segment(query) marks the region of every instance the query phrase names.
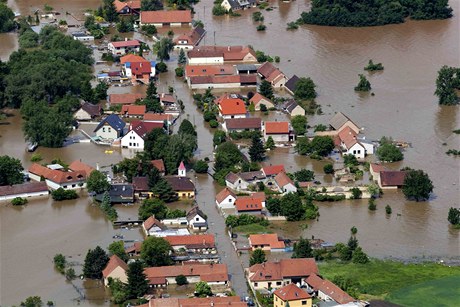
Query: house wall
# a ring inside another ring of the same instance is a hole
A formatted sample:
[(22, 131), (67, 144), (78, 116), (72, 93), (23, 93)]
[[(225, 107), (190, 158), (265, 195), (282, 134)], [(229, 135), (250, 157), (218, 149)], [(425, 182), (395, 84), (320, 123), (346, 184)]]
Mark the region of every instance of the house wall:
[(223, 115), (220, 113), (219, 113), (222, 118), (225, 119), (240, 118), (245, 118), (247, 117), (246, 114), (229, 115)]
[(104, 139), (115, 139), (119, 137), (117, 130), (116, 130), (109, 125), (107, 124), (106, 124), (100, 128), (100, 129), (96, 131), (96, 135)]
[(269, 134), (267, 135), (264, 131), (264, 138), (266, 142), (269, 136), (271, 135), (274, 141), (275, 142), (281, 143), (284, 142), (289, 142), (289, 134)]
[[(226, 180), (226, 186), (234, 190), (245, 190), (248, 188), (249, 184), (249, 183), (241, 179), (238, 179), (234, 184)], [(231, 206), (230, 208), (232, 208)]]
[(286, 77), (282, 77), (284, 78), (279, 78), (281, 79), (274, 81), (276, 82), (272, 82), (272, 86), (275, 88), (280, 88), (284, 86), (284, 85), (287, 81)]
[(0, 196), (0, 201), (12, 200), (13, 199), (17, 197), (26, 198), (38, 197), (43, 196), (47, 196), (49, 195), (49, 191), (48, 190), (46, 191), (35, 192), (29, 193), (24, 193), (9, 195)]
[(238, 88), (242, 87), (240, 83), (221, 83), (213, 84), (215, 83), (210, 83), (208, 84), (189, 84), (189, 87), (192, 89), (207, 89), (211, 87), (212, 88), (218, 89), (231, 88)]
[(229, 0), (223, 0), (221, 4), (222, 7), (227, 10), (227, 11), (231, 9), (231, 6), (229, 2), (227, 1)]
[(188, 58), (188, 64), (192, 65), (203, 64), (223, 64), (224, 62), (223, 56), (218, 56), (220, 57), (204, 57)]
[(274, 302), (273, 306), (276, 307), (286, 307), (286, 306), (289, 301), (289, 306), (292, 307), (312, 307), (312, 300), (311, 298), (303, 300), (298, 300), (284, 301), (280, 298), (278, 296), (274, 295)]
[(256, 106), (255, 104), (255, 109), (256, 111), (260, 111), (260, 104), (264, 104), (267, 108), (268, 109), (275, 107), (273, 106), (275, 105), (271, 102), (267, 100), (263, 99), (261, 99), (261, 100)]
[(278, 280), (264, 281), (254, 282), (250, 282), (252, 288), (256, 290), (266, 290), (270, 288), (273, 289), (277, 289), (282, 287), (290, 283), (290, 281), (289, 279), (285, 279), (283, 280)]
[(125, 270), (123, 268), (119, 267), (116, 267), (107, 277), (107, 278), (104, 278), (104, 285), (107, 286), (108, 286), (108, 279), (110, 277), (114, 279), (118, 279), (122, 282), (126, 284), (128, 281), (127, 275)]
[(365, 149), (360, 143), (356, 143), (350, 148), (346, 151), (346, 154), (351, 154), (355, 156), (355, 157), (359, 159), (363, 159), (365, 156)]
[(165, 219), (161, 221), (164, 225), (169, 226), (180, 226), (187, 227), (188, 223), (187, 219), (184, 217), (180, 217), (182, 218), (169, 219)]
[(289, 192), (295, 193), (297, 192), (297, 188), (293, 184), (289, 183), (283, 187), (280, 187), (280, 191), (281, 189), (283, 194), (286, 193), (291, 193)]
[(86, 188), (86, 182), (84, 181), (78, 181), (68, 182), (60, 184), (52, 181), (48, 179), (46, 179), (47, 186), (52, 190), (56, 190), (60, 188), (62, 188), (68, 190), (74, 190)]
[(176, 191), (176, 193), (178, 196), (180, 200), (182, 200), (193, 199), (195, 196), (195, 192), (193, 191)]
[(359, 134), (360, 132), (360, 128), (352, 122), (351, 121), (347, 121), (343, 126), (338, 129), (338, 133), (339, 132), (344, 129), (344, 128), (349, 127), (356, 133)]
[(144, 148), (144, 141), (137, 133), (132, 130), (131, 129), (121, 140), (121, 144), (122, 148), (126, 148), (143, 150)]
[(292, 116), (296, 116), (298, 115), (305, 116), (306, 113), (304, 108), (302, 108), (299, 104), (298, 106), (294, 108), (290, 114)]
[(216, 201), (217, 206), (223, 209), (230, 209), (234, 208), (234, 205), (236, 198), (235, 198), (231, 195), (227, 196), (220, 204)]
[(37, 176), (39, 175), (33, 173), (29, 173), (29, 178), (35, 181), (41, 181), (41, 176)]
[(364, 146), (366, 153), (366, 155), (374, 154), (374, 145), (370, 143), (362, 142), (361, 141), (362, 146)]
[(75, 114), (75, 116), (74, 114), (75, 119), (80, 120), (91, 120), (91, 117), (87, 112), (80, 108)]
[(204, 223), (207, 221), (204, 218), (197, 214), (197, 215), (194, 216), (193, 219), (190, 220), (188, 224), (190, 224), (188, 225), (193, 227), (191, 228), (197, 228), (197, 229), (200, 227), (194, 227), (194, 224), (199, 224)]
[(123, 70), (126, 77), (132, 77), (132, 73), (131, 68), (129, 68), (125, 66), (123, 66)]

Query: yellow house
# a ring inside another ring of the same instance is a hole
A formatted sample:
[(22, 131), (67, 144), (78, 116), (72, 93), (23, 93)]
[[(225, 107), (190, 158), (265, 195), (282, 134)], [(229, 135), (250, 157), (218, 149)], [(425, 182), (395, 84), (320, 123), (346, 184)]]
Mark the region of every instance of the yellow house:
[(166, 181), (169, 183), (172, 188), (172, 189), (177, 195), (180, 200), (187, 200), (194, 199), (195, 195), (195, 186), (191, 180), (187, 177), (175, 176), (165, 176)]
[(102, 272), (105, 286), (109, 286), (108, 285), (109, 278), (115, 279), (119, 279), (122, 282), (126, 284), (128, 281), (127, 275), (128, 265), (116, 255), (112, 255), (114, 256), (111, 256), (109, 261), (106, 267)]
[(275, 291), (273, 295), (274, 307), (287, 307), (285, 306), (294, 307), (312, 307), (312, 299), (310, 295), (304, 290), (295, 285), (296, 284), (291, 283)]

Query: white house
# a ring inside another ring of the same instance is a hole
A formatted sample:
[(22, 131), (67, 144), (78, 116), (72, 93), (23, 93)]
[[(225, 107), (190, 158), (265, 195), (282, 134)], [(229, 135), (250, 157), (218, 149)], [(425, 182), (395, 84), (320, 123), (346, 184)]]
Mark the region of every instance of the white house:
[(84, 42), (89, 42), (94, 41), (94, 36), (88, 35), (86, 33), (82, 32), (75, 32), (71, 34), (74, 40), (76, 40)]
[(186, 219), (187, 217), (188, 227), (191, 229), (197, 231), (205, 231), (208, 227), (208, 225), (206, 219), (206, 215), (197, 207), (199, 206), (194, 206), (187, 214)]
[(19, 184), (14, 185), (0, 186), (0, 201), (12, 200), (17, 197), (26, 198), (34, 197), (47, 196), (49, 192), (46, 182), (40, 181), (42, 182), (35, 182)]
[(247, 190), (250, 185), (254, 185), (260, 182), (265, 182), (267, 178), (262, 171), (254, 171), (250, 172), (244, 172), (236, 174), (231, 171), (225, 178), (226, 186), (234, 190), (238, 191), (243, 190)]
[(137, 40), (130, 40), (126, 39), (123, 41), (112, 42), (108, 43), (108, 51), (114, 55), (124, 55), (128, 53), (139, 53), (140, 49), (140, 42)]
[(120, 137), (123, 135), (123, 131), (126, 124), (117, 114), (112, 114), (102, 120), (99, 124), (94, 131), (99, 138), (106, 139), (110, 139), (112, 140)]
[(224, 95), (217, 100), (219, 110), (219, 114), (223, 119), (242, 118), (247, 118), (247, 113), (245, 103), (244, 101), (236, 96), (232, 95)]
[(145, 141), (144, 140), (149, 132), (156, 128), (163, 128), (163, 123), (154, 122), (132, 121), (129, 127), (129, 132), (124, 135), (121, 140), (121, 147), (124, 148), (135, 149), (140, 150), (144, 150), (144, 145)]
[(236, 200), (236, 194), (231, 191), (228, 187), (226, 187), (216, 195), (216, 205), (221, 208), (224, 209), (229, 209), (234, 207), (234, 204)]
[(156, 217), (152, 216), (143, 222), (142, 227), (143, 230), (146, 236), (155, 236), (155, 232), (156, 233), (166, 230), (166, 226), (155, 218)]
[(287, 176), (285, 172), (280, 172), (279, 174), (275, 176), (274, 181), (275, 179), (275, 183), (279, 190), (282, 194), (291, 193), (296, 193), (297, 189), (293, 181)]
[(340, 142), (340, 146), (342, 150), (342, 154), (350, 154), (354, 156), (359, 159), (364, 159), (366, 155), (374, 153), (374, 144), (358, 139), (357, 134), (353, 129), (347, 126), (339, 131), (338, 135)]
[(256, 4), (256, 0), (223, 0), (221, 4), (222, 7), (228, 11), (228, 10), (232, 10), (232, 11), (248, 9), (248, 8), (255, 7), (257, 3)]
[(29, 173), (29, 177), (33, 180), (40, 181), (44, 179), (47, 185), (50, 190), (55, 190), (60, 188), (67, 189), (72, 189), (74, 190), (84, 188), (86, 187), (86, 179), (89, 174), (84, 170), (68, 171), (64, 171), (61, 166), (61, 169), (53, 168), (46, 167), (36, 163), (34, 163), (28, 169)]
[(272, 137), (275, 143), (286, 143), (292, 141), (294, 141), (295, 136), (291, 131), (290, 125), (289, 122), (265, 122), (264, 129), (264, 140), (267, 141), (268, 137)]

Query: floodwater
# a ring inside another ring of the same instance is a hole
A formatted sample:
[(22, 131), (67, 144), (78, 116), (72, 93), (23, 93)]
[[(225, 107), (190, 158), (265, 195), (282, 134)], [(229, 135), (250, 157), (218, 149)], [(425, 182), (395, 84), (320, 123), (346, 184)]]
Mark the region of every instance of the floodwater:
[[(196, 5), (196, 18), (203, 21), (208, 32), (203, 44), (234, 45), (248, 44), (271, 55), (281, 56), (280, 68), (287, 75), (309, 76), (315, 81), (319, 95), (317, 101), (322, 107), (324, 115), (308, 117), (309, 124), (327, 123), (336, 111), (342, 111), (364, 128), (365, 137), (374, 140), (384, 135), (411, 142), (413, 147), (405, 151), (405, 161), (388, 166), (394, 170), (406, 166), (426, 170), (436, 187), (433, 196), (428, 202), (407, 202), (400, 191), (385, 192), (384, 198), (377, 200), (378, 211), (368, 212), (366, 201), (347, 201), (336, 203), (319, 203), (321, 217), (316, 221), (309, 221), (307, 230), (301, 223), (277, 223), (280, 235), (289, 238), (314, 236), (330, 242), (347, 241), (350, 227), (357, 226), (360, 245), (373, 257), (396, 257), (400, 258), (427, 257), (431, 258), (458, 257), (460, 253), (459, 231), (450, 228), (447, 221), (448, 207), (458, 206), (460, 198), (459, 183), (460, 159), (445, 155), (448, 148), (458, 149), (460, 145), (459, 137), (451, 131), (460, 128), (459, 107), (439, 107), (434, 95), (436, 74), (442, 65), (460, 66), (459, 1), (450, 1), (456, 16), (450, 20), (436, 21), (410, 21), (400, 25), (357, 29), (304, 26), (295, 31), (285, 31), (286, 23), (298, 18), (299, 14), (308, 7), (309, 1), (296, 1), (291, 3), (273, 2), (275, 10), (263, 12), (267, 29), (265, 33), (257, 32), (251, 18), (251, 12), (243, 12), (241, 17), (211, 17), (212, 0), (205, 0)], [(52, 258), (56, 253), (72, 256), (71, 260), (81, 264), (88, 249), (100, 245), (104, 248), (113, 241), (112, 236), (122, 231), (113, 228), (85, 196), (75, 200), (56, 204), (51, 200), (35, 200), (23, 209), (0, 205), (0, 305), (14, 305), (31, 295), (40, 295), (45, 301), (51, 299), (63, 306), (77, 304), (78, 291), (53, 269)], [(221, 189), (207, 176), (200, 175), (193, 179), (197, 186), (197, 202), (210, 219), (210, 233), (216, 234), (219, 252), (223, 261), (228, 264), (235, 289), (240, 296), (246, 292), (240, 261), (247, 262), (237, 257), (224, 230), (224, 222), (214, 205), (214, 194)], [(196, 158), (212, 157), (212, 129), (203, 125), (202, 116), (192, 103), (191, 93), (182, 81), (173, 76), (178, 54), (173, 54), (168, 66), (169, 72), (160, 76), (159, 91), (167, 90), (168, 86), (174, 86), (177, 97), (185, 102), (186, 108), (182, 118), (187, 118), (197, 126), (199, 147)], [(76, 158), (95, 166), (107, 167), (123, 158), (125, 153), (117, 150), (111, 155), (106, 155), (104, 147), (81, 143), (61, 149), (38, 149), (46, 161), (59, 157), (70, 162)], [(0, 154), (18, 157), (27, 169), (30, 164), (30, 153), (25, 154), (20, 115), (6, 119), (7, 125), (0, 125)], [(98, 7), (100, 1), (41, 1), (9, 0), (13, 9), (27, 15), (47, 3), (63, 13), (67, 10), (76, 16), (81, 16), (85, 9)], [(318, 180), (326, 182), (331, 180), (322, 174), (323, 161), (315, 161), (296, 155), (292, 149), (278, 149), (269, 153), (269, 164), (284, 163), (288, 171), (304, 168), (314, 169)], [(95, 282), (75, 282), (76, 287), (83, 290), (88, 299), (79, 304), (84, 305), (106, 304), (102, 288)], [(0, 59), (5, 60), (17, 47), (15, 34), (0, 34)], [(366, 73), (376, 96), (356, 94), (352, 89), (358, 82), (358, 73)], [(377, 62), (382, 62), (385, 68), (383, 72), (368, 74), (362, 69), (370, 58)], [(137, 207), (117, 207), (122, 218), (136, 218)], [(111, 88), (109, 92), (144, 91), (145, 87), (130, 87)], [(139, 230), (126, 231), (122, 232), (129, 240), (141, 239)], [(393, 214), (387, 218), (383, 209), (386, 204), (392, 205)]]

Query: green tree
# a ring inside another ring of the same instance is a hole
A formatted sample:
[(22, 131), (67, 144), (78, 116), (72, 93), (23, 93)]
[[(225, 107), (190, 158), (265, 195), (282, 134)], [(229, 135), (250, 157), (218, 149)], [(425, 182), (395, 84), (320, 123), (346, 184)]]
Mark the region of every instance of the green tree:
[(386, 205), (385, 209), (386, 213), (387, 215), (388, 213), (388, 215), (392, 213), (392, 209), (390, 205)]
[(181, 122), (181, 123), (179, 127), (178, 134), (188, 134), (196, 137), (197, 135), (197, 133), (193, 125), (189, 120), (185, 119)]
[(105, 100), (107, 97), (107, 91), (109, 87), (107, 83), (105, 82), (99, 82), (94, 90), (94, 98), (96, 103), (100, 101), (101, 100)]
[(181, 275), (176, 276), (175, 280), (177, 284), (178, 285), (180, 286), (188, 284), (188, 280), (187, 280), (186, 276), (185, 276), (181, 274)]
[(169, 54), (172, 50), (174, 46), (174, 44), (170, 37), (163, 37), (158, 41), (154, 44), (153, 48), (157, 56), (158, 57), (156, 58), (162, 62), (166, 60), (166, 61), (170, 59), (170, 55)]
[(65, 256), (61, 254), (56, 254), (53, 259), (54, 265), (57, 270), (61, 273), (64, 273), (65, 267), (67, 262)]
[(403, 154), (398, 147), (393, 144), (387, 143), (378, 147), (376, 154), (379, 159), (379, 160), (387, 162), (394, 162), (403, 160), (404, 156)]
[(163, 8), (163, 2), (159, 0), (141, 0), (141, 11), (147, 11), (162, 10)]
[(295, 172), (294, 174), (294, 178), (298, 181), (305, 182), (309, 181), (313, 181), (315, 175), (313, 171), (305, 169), (301, 169), (301, 170)]
[(305, 116), (299, 115), (297, 115), (291, 118), (291, 124), (293, 128), (296, 135), (303, 135), (306, 133), (307, 125), (307, 120)]
[(339, 255), (339, 258), (343, 261), (350, 261), (352, 258), (352, 250), (346, 245), (342, 243), (339, 243), (335, 246)]
[(316, 86), (311, 78), (307, 78), (303, 77), (298, 79), (298, 81), (295, 86), (294, 93), (294, 97), (297, 99), (304, 100), (313, 99), (317, 97), (317, 95), (315, 90)]
[(243, 161), (241, 153), (238, 148), (234, 143), (230, 142), (224, 142), (217, 147), (215, 151), (215, 162), (214, 167), (216, 172), (226, 168), (232, 168), (239, 164)]
[(327, 163), (329, 164), (324, 165), (323, 170), (325, 174), (330, 174), (334, 173), (334, 168), (332, 164), (331, 163)]
[(265, 158), (265, 150), (263, 142), (261, 139), (260, 135), (256, 134), (254, 134), (252, 138), (251, 147), (250, 145), (249, 151), (249, 155), (252, 162), (259, 162), (264, 160)]
[(298, 194), (294, 193), (289, 193), (284, 195), (281, 199), (281, 215), (285, 216), (288, 221), (299, 221), (305, 218), (306, 209), (302, 202), (302, 201)]
[(86, 256), (83, 269), (83, 273), (84, 277), (92, 279), (102, 279), (102, 271), (106, 266), (109, 260), (109, 258), (104, 250), (98, 245), (94, 250), (89, 249)]
[(447, 218), (450, 224), (455, 225), (455, 226), (460, 225), (460, 209), (452, 207), (449, 210), (448, 214), (448, 218)]
[(67, 280), (72, 280), (76, 278), (76, 274), (74, 269), (72, 268), (68, 268), (65, 272), (65, 276)]
[(167, 203), (176, 201), (178, 198), (177, 194), (172, 189), (171, 185), (163, 178), (152, 188), (152, 192), (153, 192), (163, 201)]
[(21, 48), (34, 48), (38, 46), (39, 44), (39, 35), (33, 31), (29, 29), (25, 31), (19, 36), (19, 44)]
[(226, 141), (226, 134), (225, 132), (221, 130), (218, 130), (214, 132), (213, 141), (213, 145), (216, 146), (217, 146)]
[(211, 288), (206, 282), (202, 281), (199, 282), (195, 284), (195, 292), (198, 297), (205, 297), (212, 296), (212, 293)]
[(14, 19), (15, 16), (13, 12), (6, 4), (2, 3), (0, 3), (0, 33), (8, 32), (13, 30), (15, 26)]
[(355, 237), (351, 236), (348, 241), (347, 245), (348, 247), (351, 251), (355, 251), (359, 245), (359, 243), (357, 239)]
[(362, 191), (357, 187), (353, 187), (350, 191), (352, 194), (350, 198), (351, 199), (361, 199), (362, 195)]
[(371, 85), (369, 81), (367, 79), (363, 74), (359, 74), (359, 76), (360, 80), (358, 84), (354, 89), (356, 91), (364, 91), (362, 92), (370, 91), (371, 89)]
[(39, 307), (43, 306), (43, 301), (42, 303), (41, 297), (37, 296), (32, 296), (27, 298), (26, 299), (26, 300), (19, 305), (22, 307)]
[(345, 154), (344, 156), (343, 154), (344, 164), (346, 167), (350, 167), (357, 166), (359, 163), (356, 157), (352, 154)]
[(315, 136), (312, 140), (310, 144), (312, 152), (317, 154), (321, 156), (326, 156), (332, 151), (334, 147), (334, 143), (331, 137), (327, 136)]
[(5, 155), (0, 157), (0, 186), (7, 185), (12, 185), (22, 183), (24, 182), (24, 177), (22, 173), (23, 167), (21, 163), (18, 159)]
[(124, 246), (124, 242), (122, 241), (114, 241), (108, 246), (108, 250), (110, 254), (111, 255), (115, 255), (119, 257), (122, 260), (126, 262), (127, 262), (129, 258), (127, 254), (126, 253)]
[(292, 258), (309, 258), (313, 257), (313, 251), (311, 247), (311, 245), (308, 239), (305, 239), (301, 237), (298, 242), (297, 241), (294, 245), (294, 251), (292, 255)]
[(145, 220), (149, 218), (150, 216), (154, 215), (158, 220), (164, 219), (166, 215), (168, 210), (164, 202), (158, 199), (148, 199), (144, 200), (139, 208), (138, 212), (138, 216), (140, 220)]
[(251, 254), (250, 260), (249, 261), (249, 265), (251, 266), (255, 264), (259, 264), (263, 263), (267, 260), (265, 252), (261, 249), (257, 248), (259, 249), (255, 249)]
[(114, 4), (114, 0), (103, 0), (103, 9), (104, 19), (109, 22), (113, 22), (117, 21), (118, 17), (118, 16), (115, 5)]
[(440, 105), (453, 105), (458, 104), (458, 97), (454, 89), (460, 89), (460, 68), (450, 67), (444, 65), (438, 72), (438, 76), (436, 80), (436, 89), (435, 93), (438, 97)]
[(355, 234), (359, 231), (358, 230), (354, 225), (350, 230), (352, 234), (353, 235), (357, 235)]
[(352, 262), (356, 264), (365, 264), (369, 262), (369, 258), (365, 252), (364, 251), (363, 252), (361, 247), (357, 247), (354, 251), (352, 255)]
[(187, 59), (185, 53), (183, 49), (181, 49), (179, 53), (178, 60), (178, 65), (185, 65), (187, 63)]
[(370, 197), (378, 197), (380, 194), (380, 189), (378, 185), (374, 183), (370, 183), (367, 188), (367, 192), (372, 196)]
[(101, 172), (97, 170), (93, 170), (90, 174), (87, 180), (87, 187), (88, 191), (94, 192), (98, 194), (102, 193), (109, 190), (110, 188), (110, 184), (107, 179), (107, 176)]
[(420, 201), (428, 199), (434, 187), (428, 175), (422, 170), (409, 170), (406, 174), (404, 181), (403, 190), (402, 188), (404, 194), (407, 199), (412, 200)]
[(172, 261), (170, 257), (171, 246), (168, 241), (163, 238), (157, 237), (148, 237), (143, 243), (141, 249), (141, 259), (145, 261), (148, 266), (155, 266), (153, 267), (171, 265)]
[(157, 88), (154, 81), (152, 79), (149, 83), (149, 84), (146, 91), (146, 97), (152, 99), (157, 99), (158, 97)]
[(276, 216), (281, 214), (281, 200), (278, 198), (271, 197), (267, 199), (266, 203), (266, 207), (269, 212), (273, 215)]
[(375, 200), (374, 198), (370, 198), (368, 201), (368, 208), (370, 211), (374, 211), (377, 210), (377, 206), (376, 205)]
[(144, 272), (144, 267), (141, 261), (135, 261), (129, 264), (127, 273), (128, 283), (126, 287), (128, 298), (134, 299), (135, 298), (139, 298), (143, 296), (147, 293), (148, 289), (148, 283), (147, 278)]
[(274, 141), (272, 137), (273, 136), (269, 136), (267, 139), (267, 141), (265, 143), (265, 148), (268, 149), (272, 150), (276, 148), (276, 146)]
[(198, 173), (207, 173), (208, 169), (208, 164), (203, 160), (199, 160), (195, 163), (194, 168), (195, 172)]
[(14, 206), (22, 206), (28, 203), (28, 200), (26, 198), (16, 197), (11, 200), (11, 204)]
[(258, 92), (263, 96), (264, 96), (269, 99), (273, 99), (274, 97), (273, 87), (272, 86), (270, 82), (266, 80), (263, 80), (260, 84)]
[(376, 71), (383, 70), (384, 68), (382, 64), (383, 63), (380, 63), (374, 64), (372, 60), (373, 59), (370, 59), (367, 66), (363, 69), (365, 70), (372, 71)]
[(61, 187), (56, 190), (52, 191), (51, 193), (53, 200), (59, 201), (75, 199), (78, 198), (78, 195), (75, 190), (66, 190)]

